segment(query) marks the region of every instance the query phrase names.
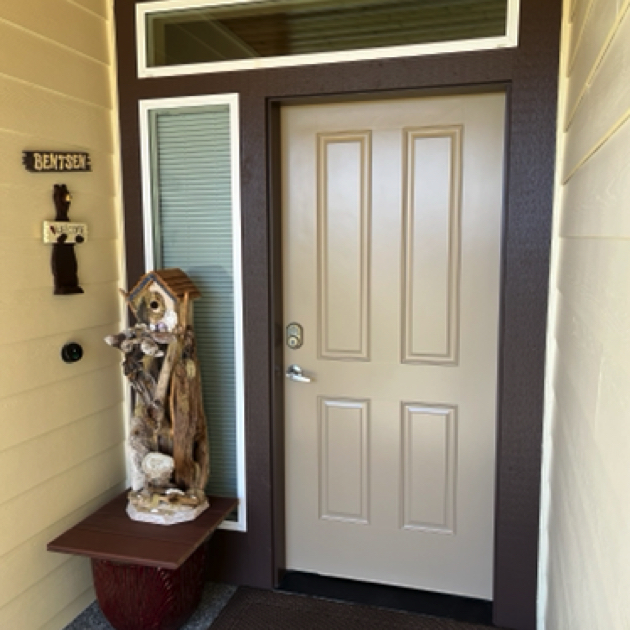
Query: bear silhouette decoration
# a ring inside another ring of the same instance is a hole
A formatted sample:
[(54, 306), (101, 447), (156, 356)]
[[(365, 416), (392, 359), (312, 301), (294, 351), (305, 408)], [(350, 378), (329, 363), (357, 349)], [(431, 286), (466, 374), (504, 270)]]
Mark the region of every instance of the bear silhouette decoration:
[[(51, 265), (54, 279), (54, 295), (80, 294), (85, 292), (79, 285), (78, 274), (78, 266), (75, 253), (74, 244), (65, 243), (67, 236), (63, 234), (58, 237), (57, 241), (53, 246)], [(55, 185), (53, 195), (56, 212), (55, 220), (61, 222), (69, 222), (68, 216), (71, 200), (71, 196), (66, 185)]]

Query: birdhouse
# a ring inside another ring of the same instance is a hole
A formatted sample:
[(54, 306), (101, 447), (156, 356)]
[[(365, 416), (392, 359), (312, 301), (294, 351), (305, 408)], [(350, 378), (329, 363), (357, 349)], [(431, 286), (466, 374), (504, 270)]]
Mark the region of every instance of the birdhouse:
[(126, 296), (127, 303), (139, 322), (149, 325), (152, 329), (161, 331), (172, 332), (179, 323), (185, 323), (187, 319), (188, 301), (201, 297), (200, 292), (186, 274), (180, 268), (170, 268), (151, 271), (144, 275)]
[(145, 274), (129, 292), (122, 292), (137, 321), (134, 326), (105, 338), (105, 342), (123, 352), (123, 371), (135, 393), (134, 415), (131, 420), (128, 444), (131, 463), (132, 481), (127, 512), (132, 519), (165, 525), (192, 520), (209, 506), (204, 490), (209, 474), (209, 451), (195, 334), (189, 313), (190, 301), (202, 296), (191, 280), (180, 268), (154, 270)]

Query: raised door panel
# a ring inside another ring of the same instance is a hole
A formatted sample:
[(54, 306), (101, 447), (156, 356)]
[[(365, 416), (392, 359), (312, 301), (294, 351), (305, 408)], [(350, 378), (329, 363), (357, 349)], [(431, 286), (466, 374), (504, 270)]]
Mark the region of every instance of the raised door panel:
[(319, 335), (320, 357), (328, 359), (363, 360), (369, 359), (369, 289), (370, 205), (371, 137), (369, 132), (348, 134), (323, 133), (319, 135), (318, 166), (318, 232), (319, 240), (318, 273), (319, 295)]
[(456, 473), (456, 452), (457, 438), (456, 407), (406, 403), (402, 407), (402, 425), (403, 514), (402, 525), (404, 529), (453, 534), (455, 530), (455, 492), (457, 484)]
[(319, 434), (320, 518), (338, 520), (346, 522), (368, 524), (369, 481), (368, 479), (369, 459), (369, 401), (359, 400), (320, 398), (319, 405)]
[(405, 199), (404, 205), (403, 294), (403, 324), (402, 361), (408, 363), (456, 363), (458, 351), (460, 195), (461, 185), (461, 127), (406, 129), (404, 133), (405, 151), (404, 179)]

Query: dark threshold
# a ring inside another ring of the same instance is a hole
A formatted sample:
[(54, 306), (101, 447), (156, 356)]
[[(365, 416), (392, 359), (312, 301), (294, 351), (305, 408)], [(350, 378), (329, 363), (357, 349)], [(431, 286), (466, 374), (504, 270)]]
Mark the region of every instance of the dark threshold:
[(460, 596), (456, 596), (385, 585), (361, 582), (346, 579), (327, 577), (315, 574), (292, 571), (288, 571), (284, 576), (277, 590), (391, 609), (456, 620), (461, 622), (492, 625), (492, 602)]

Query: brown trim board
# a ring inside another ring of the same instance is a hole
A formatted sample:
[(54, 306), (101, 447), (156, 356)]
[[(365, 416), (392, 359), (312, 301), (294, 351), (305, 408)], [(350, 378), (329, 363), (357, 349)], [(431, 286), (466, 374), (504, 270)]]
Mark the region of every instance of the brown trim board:
[(539, 497), (542, 431), (544, 358), (554, 162), (560, 18), (560, 0), (522, 0), (519, 48), (467, 53), (149, 79), (137, 79), (135, 60), (135, 6), (140, 0), (115, 0), (127, 267), (130, 283), (143, 273), (143, 254), (138, 116), (138, 101), (143, 99), (234, 92), (240, 95), (241, 165), (243, 222), (244, 316), (247, 475), (249, 520), (247, 533), (219, 531), (212, 542), (210, 573), (214, 579), (266, 588), (274, 588), (284, 567), (284, 490), (282, 342), (282, 312), (278, 172), (278, 104), (322, 99), (368, 98), (482, 90), (508, 89), (508, 103), (506, 181), (501, 329), (494, 608), (495, 624), (517, 630), (534, 630), (536, 623)]

